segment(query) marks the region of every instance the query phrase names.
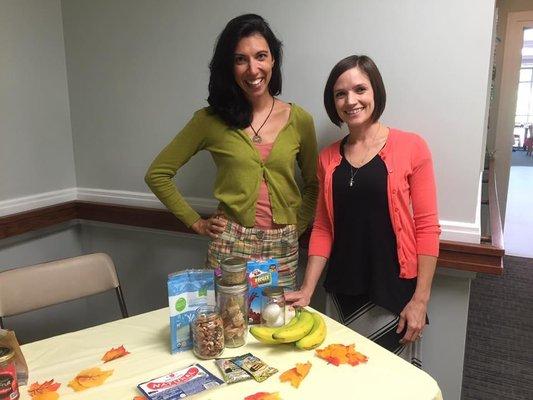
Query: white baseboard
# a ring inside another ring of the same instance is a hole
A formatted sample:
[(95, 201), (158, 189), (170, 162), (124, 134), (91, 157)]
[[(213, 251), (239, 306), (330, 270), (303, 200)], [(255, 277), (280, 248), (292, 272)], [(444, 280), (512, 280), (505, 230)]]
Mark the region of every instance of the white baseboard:
[(0, 216), (5, 216), (17, 213), (62, 203), (75, 200), (77, 199), (77, 188), (69, 188), (60, 190), (47, 192), (0, 201)]
[[(85, 188), (84, 188), (71, 188), (62, 190), (12, 199), (0, 202), (0, 217), (20, 212), (61, 203), (66, 201), (79, 200), (122, 205), (163, 209), (165, 208), (157, 198), (151, 193)], [(467, 223), (456, 221), (440, 220), (442, 230), (441, 239), (470, 243), (480, 243), (480, 224), (479, 219), (474, 223)], [(185, 198), (193, 208), (200, 213), (211, 214), (216, 210), (218, 203), (215, 199), (209, 199), (193, 197)]]

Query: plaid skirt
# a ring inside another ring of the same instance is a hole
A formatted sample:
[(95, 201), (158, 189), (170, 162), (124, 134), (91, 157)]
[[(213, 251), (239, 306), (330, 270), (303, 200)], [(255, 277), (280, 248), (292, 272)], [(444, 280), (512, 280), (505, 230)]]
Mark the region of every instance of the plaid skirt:
[(294, 290), (296, 287), (296, 278), (298, 263), (298, 233), (295, 225), (286, 225), (280, 228), (267, 230), (256, 228), (247, 228), (228, 219), (224, 232), (210, 242), (208, 249), (206, 266), (213, 268), (217, 268), (223, 259), (230, 256), (239, 256), (248, 259), (264, 259), (273, 258), (277, 260), (279, 265), (278, 285)]

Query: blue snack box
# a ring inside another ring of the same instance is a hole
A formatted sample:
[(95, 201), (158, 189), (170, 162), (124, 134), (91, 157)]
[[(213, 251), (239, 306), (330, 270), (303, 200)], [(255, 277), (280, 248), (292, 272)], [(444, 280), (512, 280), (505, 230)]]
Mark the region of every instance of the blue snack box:
[(266, 260), (252, 260), (247, 263), (248, 293), (248, 314), (249, 324), (261, 324), (261, 310), (262, 290), (267, 287), (273, 286), (277, 286), (278, 282), (278, 261), (275, 259), (270, 259)]
[(196, 309), (201, 306), (210, 305), (216, 305), (213, 270), (202, 269), (190, 269), (168, 275), (168, 291), (170, 318), (170, 330), (171, 352), (174, 353), (192, 349), (192, 339), (190, 329), (190, 323), (195, 314)]

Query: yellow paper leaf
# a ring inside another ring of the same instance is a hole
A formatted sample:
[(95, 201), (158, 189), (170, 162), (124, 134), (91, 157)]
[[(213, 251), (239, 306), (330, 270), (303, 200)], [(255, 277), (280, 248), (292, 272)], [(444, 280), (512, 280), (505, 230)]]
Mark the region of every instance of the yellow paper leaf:
[(304, 364), (300, 363), (297, 363), (295, 368), (291, 368), (280, 375), (280, 382), (290, 382), (293, 387), (298, 388), (303, 379), (306, 377), (312, 365), (310, 362)]
[(81, 371), (73, 380), (69, 382), (69, 386), (76, 391), (81, 391), (93, 387), (99, 386), (103, 384), (108, 377), (112, 375), (113, 370), (108, 370), (104, 371), (97, 367)]

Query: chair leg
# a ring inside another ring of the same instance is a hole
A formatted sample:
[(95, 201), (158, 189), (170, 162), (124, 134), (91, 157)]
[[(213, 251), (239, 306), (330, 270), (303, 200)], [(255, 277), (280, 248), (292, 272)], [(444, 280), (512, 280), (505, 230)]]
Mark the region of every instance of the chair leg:
[(4, 329), (3, 321), (1, 317), (0, 318), (0, 329)]
[(126, 306), (122, 291), (120, 286), (119, 286), (115, 288), (121, 311), (123, 318), (125, 318), (129, 317), (129, 315)]

